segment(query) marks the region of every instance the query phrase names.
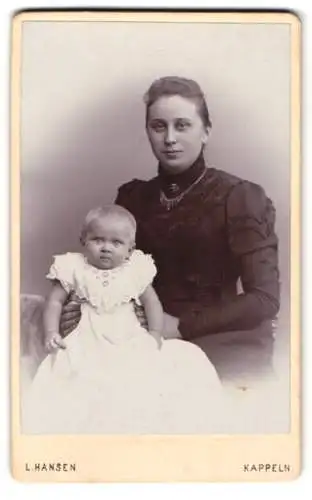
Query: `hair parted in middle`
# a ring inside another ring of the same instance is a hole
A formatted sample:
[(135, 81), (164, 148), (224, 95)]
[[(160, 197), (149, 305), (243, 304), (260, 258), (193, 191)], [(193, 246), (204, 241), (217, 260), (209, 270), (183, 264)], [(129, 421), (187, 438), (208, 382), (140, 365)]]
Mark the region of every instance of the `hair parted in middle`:
[(204, 93), (198, 83), (194, 80), (176, 76), (167, 76), (155, 80), (144, 95), (144, 101), (146, 105), (146, 124), (148, 119), (148, 113), (149, 107), (161, 97), (177, 95), (193, 101), (197, 106), (198, 112), (202, 120), (205, 127), (210, 128), (212, 127), (212, 125)]

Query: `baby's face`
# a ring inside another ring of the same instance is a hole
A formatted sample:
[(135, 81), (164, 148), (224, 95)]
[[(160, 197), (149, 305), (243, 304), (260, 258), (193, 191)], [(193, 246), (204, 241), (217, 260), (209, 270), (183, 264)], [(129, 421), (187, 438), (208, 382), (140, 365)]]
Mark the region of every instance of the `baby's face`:
[(84, 242), (84, 252), (87, 259), (90, 264), (100, 269), (111, 269), (120, 266), (130, 256), (134, 246), (134, 236), (133, 231), (129, 223), (121, 218), (116, 216), (108, 216), (91, 223)]

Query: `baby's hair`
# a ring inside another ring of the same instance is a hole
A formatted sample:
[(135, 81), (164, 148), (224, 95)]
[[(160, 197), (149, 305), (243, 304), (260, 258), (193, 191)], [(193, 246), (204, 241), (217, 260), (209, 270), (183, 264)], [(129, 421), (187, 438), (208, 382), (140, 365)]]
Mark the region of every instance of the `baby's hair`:
[(116, 204), (112, 204), (101, 207), (98, 207), (90, 210), (87, 214), (84, 220), (82, 227), (80, 240), (83, 242), (85, 241), (86, 237), (92, 223), (101, 219), (113, 216), (123, 220), (128, 223), (133, 233), (134, 240), (135, 239), (136, 229), (137, 224), (134, 217), (128, 210), (121, 206)]

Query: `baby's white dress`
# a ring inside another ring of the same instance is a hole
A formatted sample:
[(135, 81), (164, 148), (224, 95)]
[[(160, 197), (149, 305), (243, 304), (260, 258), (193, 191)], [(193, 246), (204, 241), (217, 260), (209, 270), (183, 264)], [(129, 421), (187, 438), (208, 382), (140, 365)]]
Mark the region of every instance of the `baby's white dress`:
[(31, 387), (23, 414), (24, 425), (23, 429), (25, 433), (108, 434), (160, 434), (209, 433), (217, 431), (223, 413), (222, 400), (222, 388), (213, 366), (200, 348), (186, 341), (175, 339), (165, 340), (159, 350), (154, 338), (141, 326), (135, 314), (133, 301), (138, 301), (142, 293), (153, 280), (156, 272), (153, 258), (136, 249), (129, 259), (120, 267), (109, 270), (100, 270), (90, 265), (81, 253), (69, 253), (56, 256), (47, 278), (57, 279), (68, 293), (74, 291), (81, 301), (81, 319), (77, 328), (65, 338), (66, 348), (47, 356), (39, 367)]

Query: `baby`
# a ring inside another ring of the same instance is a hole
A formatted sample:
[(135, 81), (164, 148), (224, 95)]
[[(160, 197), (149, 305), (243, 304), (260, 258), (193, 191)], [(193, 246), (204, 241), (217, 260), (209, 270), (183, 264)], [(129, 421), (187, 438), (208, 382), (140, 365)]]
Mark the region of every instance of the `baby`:
[[(75, 292), (81, 295), (81, 288), (86, 286), (86, 280), (79, 271), (83, 268), (102, 282), (103, 289), (109, 291), (112, 282), (116, 281), (117, 274), (129, 277), (129, 268), (132, 267), (134, 280), (140, 286), (134, 293), (144, 308), (148, 324), (149, 332), (160, 348), (162, 341), (163, 310), (159, 300), (151, 284), (147, 283), (142, 286), (139, 276), (145, 273), (151, 281), (156, 272), (151, 257), (135, 249), (136, 222), (132, 214), (122, 207), (115, 205), (102, 208), (96, 208), (88, 213), (83, 224), (80, 241), (83, 249), (83, 255), (68, 254), (57, 258), (49, 276), (55, 279), (45, 307), (44, 316), (44, 325), (46, 346), (49, 351), (60, 348), (66, 348), (66, 344), (59, 332), (60, 317), (63, 305), (68, 296), (70, 285), (62, 280), (62, 275), (58, 281), (58, 272), (54, 272), (60, 257), (67, 260), (67, 266), (77, 266), (75, 280), (76, 287)], [(114, 332), (107, 332), (105, 338), (114, 344)], [(118, 343), (125, 332), (115, 332)], [(82, 279), (82, 283), (79, 283), (79, 275)], [(92, 278), (91, 283), (87, 283), (92, 288)], [(80, 298), (87, 300), (88, 296)], [(113, 271), (120, 270), (119, 274)], [(124, 335), (125, 340), (129, 335)], [(86, 295), (90, 295), (90, 289)], [(120, 286), (124, 286), (121, 281)], [(125, 329), (129, 325), (124, 325)]]
[[(91, 210), (86, 217), (81, 232), (82, 252), (56, 255), (47, 277), (52, 280), (52, 288), (47, 299), (43, 317), (45, 340), (49, 354), (40, 365), (31, 387), (23, 418), (25, 431), (32, 433), (177, 433), (208, 432), (213, 424), (212, 408), (217, 408), (220, 391), (220, 384), (215, 370), (201, 349), (183, 340), (162, 338), (163, 318), (163, 308), (151, 284), (157, 271), (152, 257), (135, 248), (136, 223), (132, 215), (121, 206), (114, 205)], [(63, 339), (59, 330), (62, 307), (70, 293), (77, 295), (81, 304), (81, 319), (77, 327)], [(144, 306), (148, 324), (148, 330), (142, 327), (136, 315), (134, 306), (136, 302)]]

